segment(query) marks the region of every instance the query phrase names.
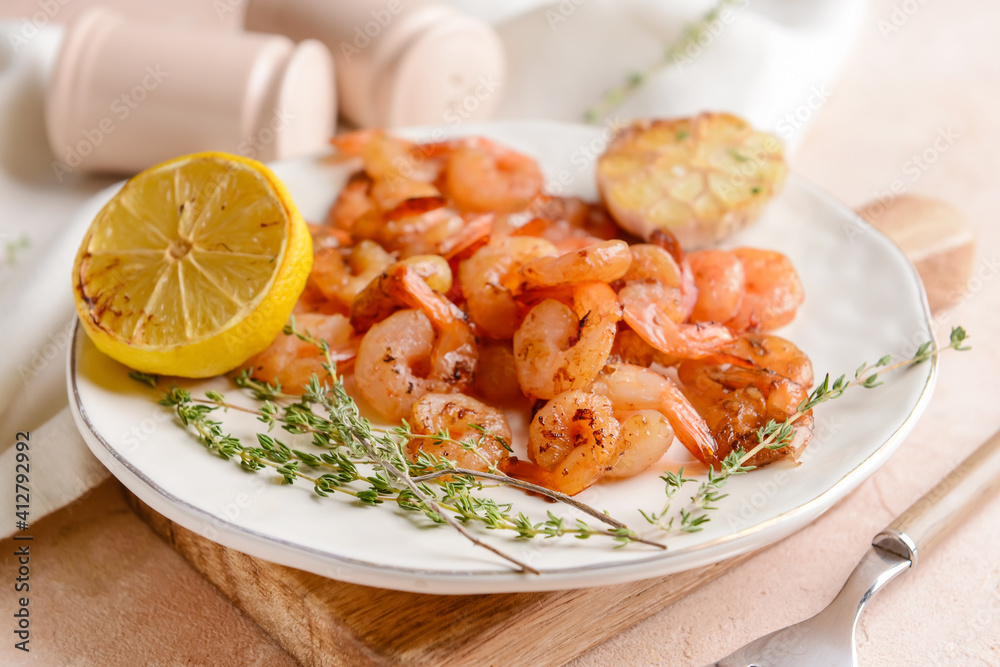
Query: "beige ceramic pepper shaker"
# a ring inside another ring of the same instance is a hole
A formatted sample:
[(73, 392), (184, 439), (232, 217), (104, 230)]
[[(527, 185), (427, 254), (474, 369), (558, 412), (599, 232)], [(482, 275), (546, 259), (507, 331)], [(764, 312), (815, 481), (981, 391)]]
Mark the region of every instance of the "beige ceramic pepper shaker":
[(336, 3), (326, 0), (250, 0), (244, 23), (248, 30), (279, 33), (297, 40), (312, 38), (324, 42), (335, 58), (340, 109), (346, 118), (360, 126), (394, 126), (432, 124), (460, 125), (464, 122), (488, 118), (499, 104), (505, 72), (504, 46), (491, 26), (446, 5), (428, 0), (366, 0)]
[(323, 148), (333, 132), (336, 115), (333, 64), (327, 48), (315, 40), (297, 44), (279, 35), (182, 30), (126, 20), (120, 14), (97, 8), (80, 15), (67, 28), (48, 87), (46, 99), (46, 124), (51, 147), (60, 166), (66, 170), (135, 172), (181, 154), (209, 150), (237, 153), (265, 161), (316, 152)]

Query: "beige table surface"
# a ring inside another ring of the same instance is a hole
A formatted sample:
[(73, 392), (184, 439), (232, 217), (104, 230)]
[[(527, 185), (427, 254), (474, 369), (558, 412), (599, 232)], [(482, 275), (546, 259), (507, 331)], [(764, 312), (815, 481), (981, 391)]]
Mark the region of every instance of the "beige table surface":
[[(835, 594), (876, 531), (930, 487), (976, 445), (1000, 427), (995, 387), (1000, 371), (1000, 239), (998, 179), (1000, 172), (1000, 38), (1000, 4), (985, 0), (874, 0), (835, 94), (818, 110), (815, 124), (794, 159), (794, 168), (854, 207), (887, 191), (898, 178), (908, 192), (940, 197), (958, 205), (975, 224), (980, 245), (975, 277), (958, 299), (961, 305), (937, 318), (941, 333), (959, 322), (973, 332), (974, 352), (943, 358), (938, 388), (929, 409), (896, 456), (852, 495), (812, 525), (665, 610), (580, 657), (573, 666), (650, 664), (700, 665), (717, 658), (755, 636), (806, 617), (822, 608)], [(10, 587), (16, 567), (11, 540), (0, 547), (0, 655), (0, 663), (50, 665), (291, 665), (295, 662), (171, 550), (125, 507), (115, 482), (108, 482), (67, 508), (33, 526), (31, 654), (12, 650), (11, 618), (16, 600)], [(1000, 497), (995, 497), (920, 566), (875, 598), (858, 626), (859, 656), (862, 665), (1000, 665)], [(940, 132), (958, 136), (945, 152), (933, 148)], [(894, 5), (899, 29), (883, 37), (878, 21), (892, 22)], [(931, 163), (923, 171), (911, 159), (926, 152)]]

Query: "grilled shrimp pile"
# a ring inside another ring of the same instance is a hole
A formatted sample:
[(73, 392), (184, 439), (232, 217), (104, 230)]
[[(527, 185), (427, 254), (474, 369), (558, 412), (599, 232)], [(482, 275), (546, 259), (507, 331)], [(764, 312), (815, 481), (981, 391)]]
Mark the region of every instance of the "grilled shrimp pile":
[[(803, 288), (789, 259), (777, 252), (754, 248), (685, 250), (667, 225), (635, 226), (662, 199), (664, 209), (679, 195), (668, 178), (660, 190), (648, 170), (636, 170), (641, 203), (630, 209), (626, 169), (615, 172), (614, 218), (603, 205), (545, 193), (543, 174), (533, 159), (479, 136), (418, 145), (379, 131), (364, 130), (334, 138), (334, 147), (364, 165), (342, 190), (325, 224), (314, 226), (315, 265), (296, 309), (297, 327), (327, 341), (340, 374), (353, 375), (352, 387), (383, 419), (409, 422), (415, 435), (407, 448), (414, 461), (421, 451), (453, 460), (460, 468), (499, 471), (573, 496), (603, 478), (627, 478), (655, 465), (676, 438), (701, 463), (715, 465), (735, 449), (749, 450), (757, 444), (757, 430), (772, 420), (783, 422), (807, 396), (813, 381), (810, 359), (792, 343), (767, 332), (790, 322), (803, 299)], [(248, 362), (256, 379), (279, 383), (285, 391), (301, 391), (312, 375), (326, 376), (318, 349), (294, 336), (279, 336), (272, 346)], [(625, 158), (634, 159), (635, 145), (688, 140), (682, 133), (665, 133), (648, 124), (626, 129)], [(760, 451), (749, 463), (764, 465), (801, 449), (812, 435), (812, 416), (796, 420), (794, 441), (782, 449)], [(505, 444), (512, 438), (505, 411), (531, 414), (526, 460), (511, 456)], [(635, 237), (617, 225), (624, 215), (645, 237)], [(768, 192), (776, 191), (785, 172), (774, 169)], [(602, 161), (618, 161), (614, 142)], [(422, 437), (447, 430), (450, 440)], [(728, 135), (703, 139), (725, 146)], [(657, 129), (656, 136), (642, 137), (643, 127)]]

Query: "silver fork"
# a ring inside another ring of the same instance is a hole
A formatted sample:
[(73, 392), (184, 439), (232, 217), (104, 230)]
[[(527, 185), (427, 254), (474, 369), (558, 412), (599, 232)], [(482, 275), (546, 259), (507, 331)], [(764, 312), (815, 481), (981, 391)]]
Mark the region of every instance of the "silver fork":
[(754, 640), (709, 667), (857, 667), (855, 633), (857, 619), (872, 596), (900, 574), (917, 565), (919, 552), (923, 557), (962, 515), (1000, 483), (1000, 431), (978, 448), (945, 478), (878, 534), (836, 598), (822, 611), (809, 619)]

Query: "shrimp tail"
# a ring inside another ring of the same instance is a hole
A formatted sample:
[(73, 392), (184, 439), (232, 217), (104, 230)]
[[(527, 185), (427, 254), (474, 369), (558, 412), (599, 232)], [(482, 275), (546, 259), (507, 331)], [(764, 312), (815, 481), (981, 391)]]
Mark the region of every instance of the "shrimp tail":
[(653, 231), (650, 238), (650, 242), (666, 250), (676, 262), (681, 271), (681, 282), (680, 286), (681, 296), (681, 301), (685, 314), (688, 318), (693, 311), (697, 302), (698, 292), (690, 262), (687, 258), (676, 236), (665, 229), (659, 228)]
[(441, 242), (438, 249), (441, 255), (450, 261), (465, 259), (469, 257), (477, 250), (489, 242), (494, 220), (494, 214), (481, 214), (468, 219), (463, 227), (455, 234)]
[(706, 465), (712, 465), (719, 462), (719, 447), (706, 422), (673, 381), (665, 377), (663, 402), (660, 410), (672, 427), (677, 438), (693, 456)]
[(684, 358), (695, 359), (713, 355), (722, 347), (732, 340), (732, 334), (725, 326), (717, 324), (677, 324), (654, 302), (641, 303), (631, 301), (622, 294), (622, 302), (624, 307), (623, 318), (626, 324), (642, 337), (650, 345), (661, 352)]
[(543, 487), (550, 488), (552, 473), (541, 466), (530, 461), (521, 459), (515, 456), (511, 456), (500, 464), (499, 469), (505, 474), (516, 479)]

